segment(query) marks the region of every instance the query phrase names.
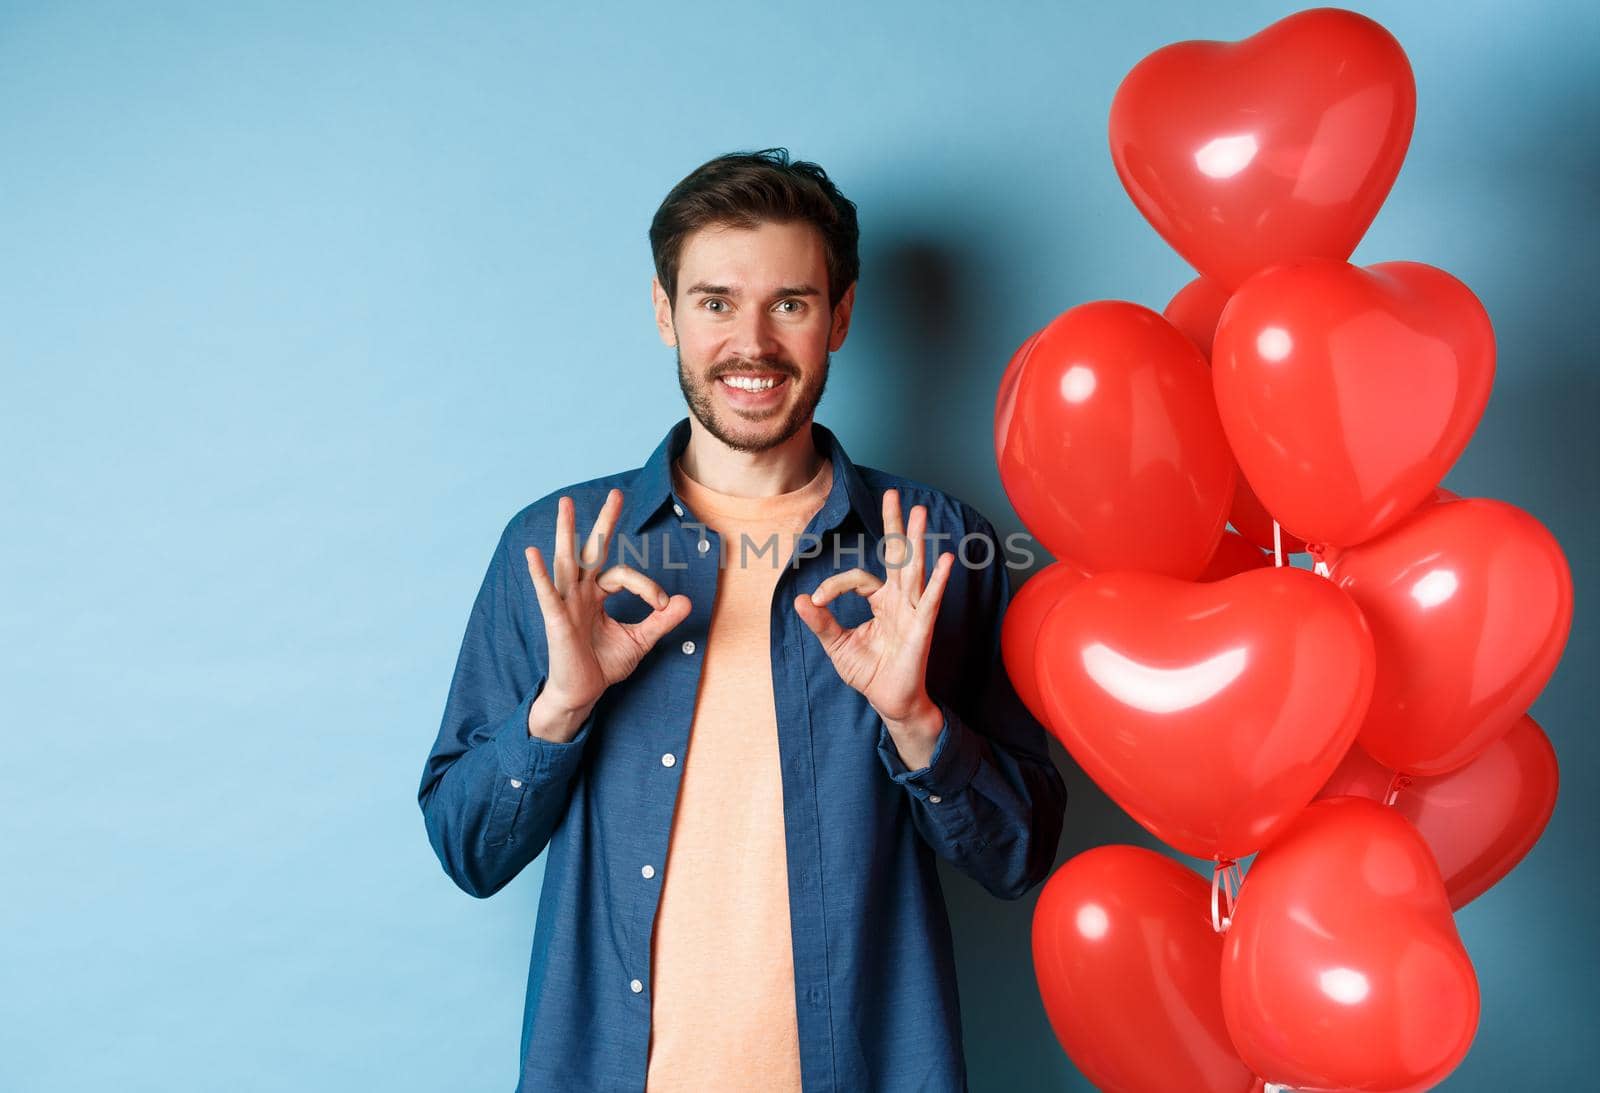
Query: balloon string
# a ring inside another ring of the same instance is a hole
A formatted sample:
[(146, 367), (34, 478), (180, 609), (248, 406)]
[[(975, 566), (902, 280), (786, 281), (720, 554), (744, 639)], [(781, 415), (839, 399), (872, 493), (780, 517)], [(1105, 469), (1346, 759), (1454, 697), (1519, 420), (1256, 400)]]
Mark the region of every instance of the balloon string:
[(1284, 564), (1282, 547), (1281, 530), (1279, 523), (1275, 519), (1272, 521), (1273, 527), (1274, 550), (1275, 566), (1281, 568)]
[(1213, 929), (1218, 934), (1224, 933), (1231, 923), (1235, 907), (1238, 889), (1242, 882), (1242, 871), (1235, 859), (1219, 858), (1215, 860), (1211, 889), (1211, 913)]
[(1383, 801), (1384, 806), (1394, 806), (1400, 792), (1412, 785), (1412, 778), (1407, 774), (1400, 772), (1395, 772)]

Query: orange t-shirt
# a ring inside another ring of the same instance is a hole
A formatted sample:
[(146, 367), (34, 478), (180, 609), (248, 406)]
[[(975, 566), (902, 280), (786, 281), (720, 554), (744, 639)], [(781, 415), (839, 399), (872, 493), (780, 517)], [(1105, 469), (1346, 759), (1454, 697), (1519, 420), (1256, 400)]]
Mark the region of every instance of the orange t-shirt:
[[(812, 481), (792, 492), (750, 499), (714, 491), (689, 478), (674, 461), (673, 483), (696, 519), (722, 536), (723, 558), (654, 926), (651, 1041), (646, 1084), (650, 1093), (742, 1089), (799, 1093), (801, 1086), (780, 763), (770, 657), (770, 621), (775, 585), (794, 552), (795, 539), (822, 506), (832, 485), (832, 463), (825, 459)], [(750, 540), (741, 560), (741, 534)]]

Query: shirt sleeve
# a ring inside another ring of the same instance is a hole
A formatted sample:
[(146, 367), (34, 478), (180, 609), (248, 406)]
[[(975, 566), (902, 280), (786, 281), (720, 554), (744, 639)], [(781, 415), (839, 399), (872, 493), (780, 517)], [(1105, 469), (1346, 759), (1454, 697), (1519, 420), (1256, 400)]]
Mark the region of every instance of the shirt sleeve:
[(463, 891), (483, 899), (496, 893), (542, 852), (565, 811), (594, 722), (593, 712), (572, 741), (556, 744), (532, 736), (526, 726), (531, 706), (546, 682), (547, 651), (542, 622), (522, 553), (528, 533), (517, 534), (520, 521), (513, 520), (501, 537), (469, 616), (438, 735), (425, 765), (418, 796), (429, 840), (446, 873)]
[[(943, 600), (928, 672), (929, 695), (945, 716), (929, 765), (915, 771), (907, 769), (886, 727), (880, 725), (878, 752), (891, 778), (909, 793), (914, 824), (935, 852), (1000, 898), (1017, 899), (1049, 876), (1064, 823), (1067, 788), (1049, 755), (1045, 731), (1017, 696), (1005, 670), (1000, 647), (1001, 620), (1010, 598), (1010, 578), (992, 524), (977, 516), (973, 534), (990, 537), (992, 563), (975, 569), (964, 566), (959, 555)], [(969, 536), (965, 557), (982, 558), (982, 548)]]

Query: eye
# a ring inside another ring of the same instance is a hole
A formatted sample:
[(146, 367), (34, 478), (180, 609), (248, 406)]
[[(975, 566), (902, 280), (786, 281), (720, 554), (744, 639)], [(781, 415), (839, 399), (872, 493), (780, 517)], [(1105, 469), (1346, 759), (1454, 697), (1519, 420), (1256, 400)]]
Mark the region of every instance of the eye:
[(787, 299), (779, 302), (779, 308), (792, 306), (792, 310), (788, 311), (789, 314), (796, 314), (803, 309), (803, 302), (797, 299)]
[[(720, 299), (715, 297), (708, 297), (702, 304), (703, 307), (716, 313), (720, 313), (726, 306), (726, 301)], [(714, 307), (711, 305), (719, 305)]]

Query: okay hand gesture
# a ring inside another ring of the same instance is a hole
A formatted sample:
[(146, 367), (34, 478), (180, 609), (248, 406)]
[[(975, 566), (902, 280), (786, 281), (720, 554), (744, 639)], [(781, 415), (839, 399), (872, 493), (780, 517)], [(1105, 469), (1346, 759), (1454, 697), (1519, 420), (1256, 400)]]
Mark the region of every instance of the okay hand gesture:
[[(926, 506), (914, 506), (907, 526), (903, 525), (898, 491), (890, 488), (883, 496), (886, 581), (859, 567), (826, 578), (812, 594), (797, 596), (794, 609), (817, 637), (843, 680), (864, 696), (894, 732), (911, 725), (936, 737), (943, 719), (926, 692), (926, 666), (935, 620), (955, 555), (942, 552), (924, 588), (924, 537), (927, 520)], [(872, 609), (872, 618), (849, 630), (842, 628), (826, 605), (847, 590), (863, 595)]]
[[(623, 491), (612, 488), (587, 539), (580, 563), (577, 552), (573, 501), (565, 495), (558, 499), (553, 580), (538, 547), (526, 547), (527, 564), (543, 617), (549, 651), (548, 679), (540, 698), (552, 711), (587, 712), (609, 686), (628, 677), (659, 639), (686, 618), (692, 605), (685, 595), (668, 596), (652, 578), (622, 563), (600, 571), (608, 554), (610, 537), (623, 505)], [(602, 609), (606, 597), (624, 589), (631, 590), (654, 607), (653, 613), (638, 623), (621, 624)]]

